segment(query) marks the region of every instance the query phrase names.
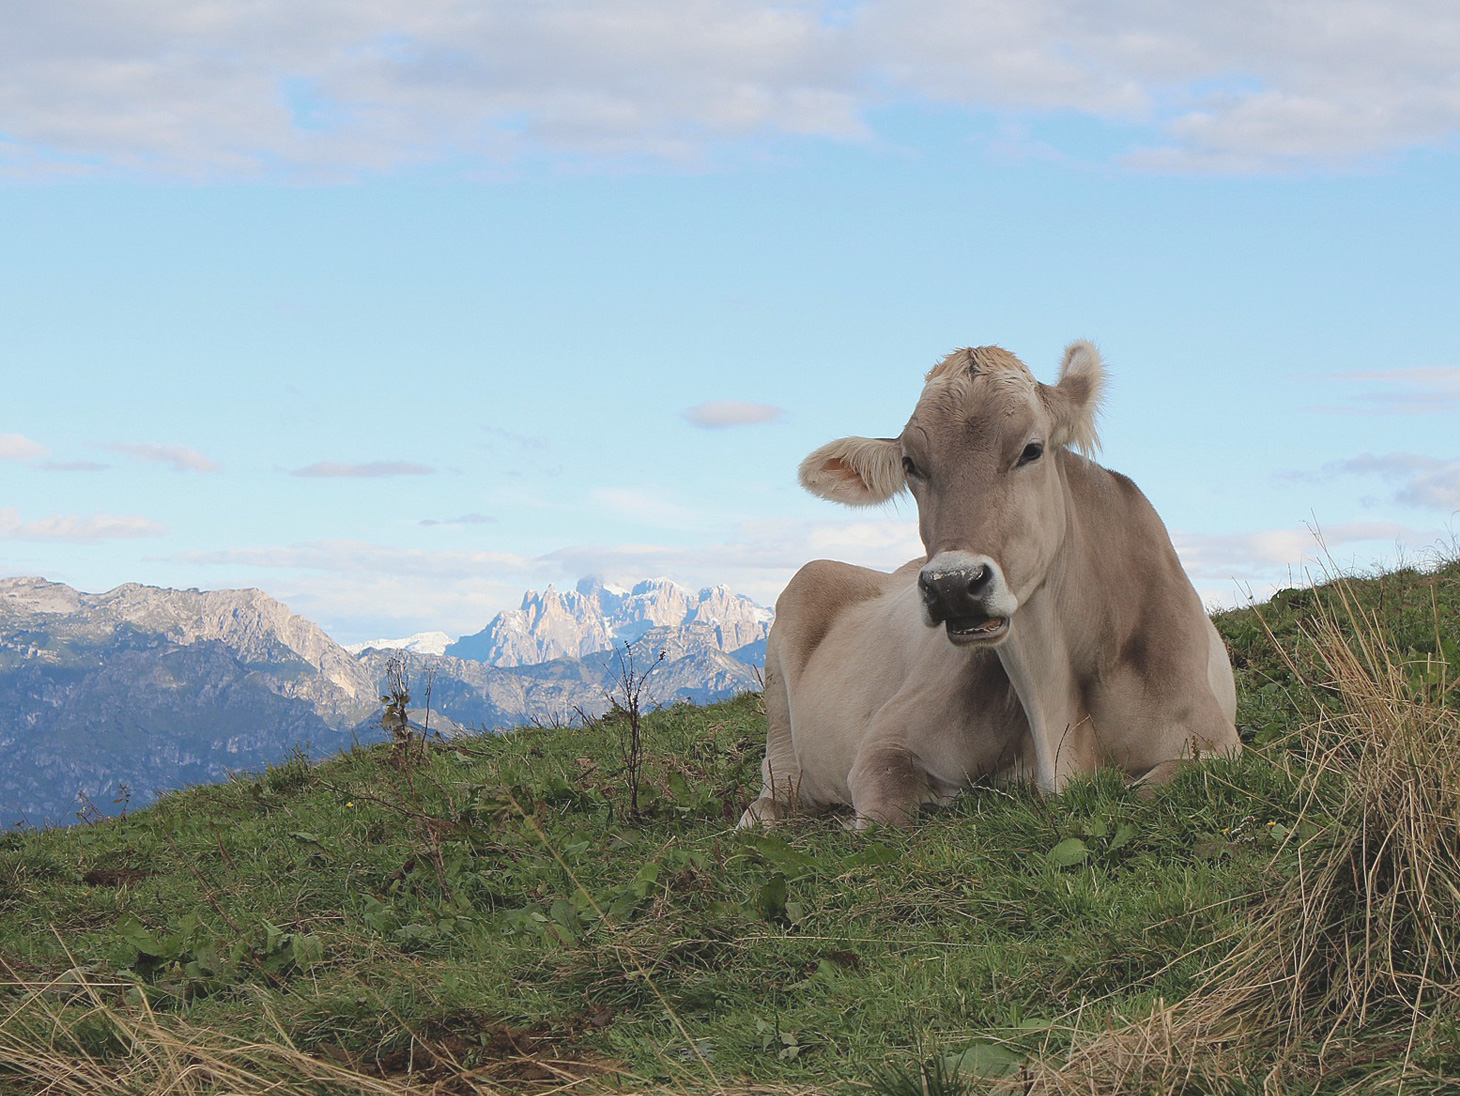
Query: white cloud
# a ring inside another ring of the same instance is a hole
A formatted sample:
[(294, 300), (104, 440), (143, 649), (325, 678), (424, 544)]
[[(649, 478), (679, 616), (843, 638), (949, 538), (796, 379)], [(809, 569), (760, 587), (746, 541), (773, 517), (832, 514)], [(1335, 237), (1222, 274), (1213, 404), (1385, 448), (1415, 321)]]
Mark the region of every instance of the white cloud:
[(516, 554), (478, 551), (430, 551), (419, 549), (399, 549), (357, 541), (316, 541), (285, 547), (243, 548), (186, 551), (175, 557), (184, 563), (333, 572), (369, 572), (428, 578), (459, 577), (489, 573), (531, 573), (533, 566), (531, 558)]
[(111, 466), (106, 464), (90, 461), (56, 461), (49, 460), (39, 462), (35, 467), (45, 471), (59, 472), (98, 471), (108, 470)]
[(45, 457), (49, 452), (45, 447), (21, 434), (8, 434), (0, 434), (0, 460), (27, 460)]
[(455, 518), (445, 519), (421, 519), (418, 524), (429, 527), (442, 526), (490, 524), (497, 522), (497, 518), (492, 516), (474, 512), (465, 514)]
[[(500, 610), (517, 606), (525, 589), (568, 584), (589, 573), (623, 585), (661, 574), (692, 589), (721, 583), (770, 607), (797, 569), (813, 559), (833, 559), (889, 572), (924, 554), (915, 523), (908, 514), (889, 513), (841, 520), (762, 520), (741, 522), (722, 537), (674, 545), (659, 543), (594, 543), (571, 545), (537, 556), (488, 551), (435, 551), (397, 548), (356, 541), (323, 541), (284, 546), (183, 552), (172, 558), (179, 564), (228, 569), (230, 582), (263, 587), (323, 625), (341, 642), (363, 641), (377, 635), (442, 630), (454, 636), (476, 632)], [(1316, 533), (1302, 526), (1225, 535), (1173, 534), (1183, 565), (1207, 603), (1235, 604), (1249, 591), (1263, 598), (1277, 588), (1321, 576), (1329, 565), (1368, 567), (1400, 543), (1423, 546), (1432, 536), (1392, 522), (1355, 522), (1323, 527)]]
[(712, 401), (699, 404), (684, 411), (684, 418), (694, 425), (702, 428), (719, 429), (734, 426), (773, 422), (781, 418), (783, 411), (778, 407), (766, 404), (737, 401)]
[(1238, 0), (1217, 6), (1126, 0), (1096, 5), (1070, 0), (808, 0), (576, 0), (553, 4), (413, 0), (217, 3), (210, 0), (98, 5), (78, 0), (50, 0), (10, 13), (0, 48), (0, 167), (14, 175), (97, 172), (182, 177), (357, 176), (425, 163), (451, 163), (471, 172), (537, 156), (574, 164), (698, 164), (728, 142), (761, 142), (784, 135), (863, 140), (877, 107), (939, 104), (1016, 119), (1073, 114), (1135, 127), (1145, 134), (1125, 158), (1131, 166), (1164, 170), (1245, 171), (1346, 165), (1406, 148), (1452, 148), (1460, 123), (1455, 57), (1460, 56), (1460, 10), (1449, 0)]
[(831, 522), (763, 521), (742, 523), (725, 539), (678, 546), (643, 544), (573, 545), (536, 557), (504, 552), (402, 549), (356, 541), (323, 541), (284, 546), (182, 552), (172, 558), (177, 564), (226, 569), (231, 583), (264, 587), (344, 641), (365, 640), (377, 635), (444, 630), (455, 636), (477, 631), (498, 611), (517, 606), (525, 589), (572, 582), (589, 573), (625, 584), (661, 574), (692, 588), (724, 583), (762, 604), (771, 605), (794, 572), (808, 560), (829, 557), (889, 571), (923, 552), (913, 521), (892, 517)]
[(1396, 500), (1412, 506), (1452, 512), (1460, 511), (1460, 459), (1441, 464), (1417, 474), (1402, 488), (1396, 493)]
[(435, 473), (435, 469), (424, 465), (403, 461), (382, 461), (362, 463), (350, 463), (324, 460), (293, 471), (289, 474), (296, 477), (319, 478), (375, 478), (401, 476), (429, 475)]
[(1377, 455), (1365, 453), (1357, 457), (1327, 464), (1317, 473), (1292, 473), (1289, 478), (1322, 481), (1342, 476), (1374, 476), (1399, 485), (1392, 495), (1393, 501), (1412, 507), (1454, 512), (1460, 510), (1460, 459), (1444, 460), (1424, 455), (1403, 453)]
[(626, 583), (651, 575), (664, 575), (691, 587), (723, 583), (763, 604), (771, 605), (794, 573), (810, 559), (828, 558), (889, 571), (924, 553), (914, 522), (902, 517), (839, 521), (743, 521), (723, 540), (679, 546), (647, 544), (589, 544), (570, 546), (547, 554), (541, 559), (558, 563), (568, 575), (599, 573), (609, 580)]
[(225, 569), (231, 584), (260, 586), (319, 624), (340, 642), (363, 641), (382, 634), (409, 634), (429, 630), (444, 630), (455, 636), (480, 630), (495, 613), (519, 603), (524, 588), (565, 578), (557, 568), (517, 554), (479, 551), (434, 551), (395, 548), (358, 541), (312, 541), (295, 545), (182, 552), (171, 558), (180, 565)]
[(22, 521), (16, 508), (0, 508), (0, 539), (32, 541), (59, 541), (86, 542), (159, 536), (167, 534), (167, 529), (159, 523), (139, 516), (102, 514), (82, 516), (60, 515), (29, 521)]
[[(1393, 546), (1397, 542), (1421, 540), (1424, 535), (1394, 522), (1353, 522), (1329, 526), (1260, 530), (1235, 534), (1197, 534), (1173, 532), (1172, 539), (1182, 563), (1195, 584), (1206, 589), (1226, 583), (1233, 587), (1269, 590), (1276, 584), (1304, 583), (1309, 572), (1322, 573), (1328, 559), (1340, 548), (1364, 544)], [(1364, 566), (1376, 562), (1375, 557), (1361, 560)]]
[(203, 473), (215, 473), (221, 469), (218, 464), (195, 449), (183, 446), (146, 443), (112, 443), (104, 447), (140, 461), (170, 464), (175, 471), (193, 471)]
[(1383, 370), (1350, 371), (1332, 374), (1330, 379), (1359, 386), (1361, 390), (1355, 393), (1345, 405), (1322, 409), (1367, 414), (1419, 414), (1452, 413), (1460, 409), (1460, 366), (1426, 366)]

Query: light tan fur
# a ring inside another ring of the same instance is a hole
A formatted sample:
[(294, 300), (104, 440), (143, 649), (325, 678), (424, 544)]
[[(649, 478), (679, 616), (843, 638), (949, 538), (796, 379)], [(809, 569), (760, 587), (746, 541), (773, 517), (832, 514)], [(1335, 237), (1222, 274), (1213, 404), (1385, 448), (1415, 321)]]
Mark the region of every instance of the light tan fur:
[(875, 505), (886, 501), (904, 488), (904, 478), (900, 464), (886, 461), (884, 451), (889, 439), (846, 438), (826, 445), (812, 452), (800, 465), (798, 478), (803, 487), (810, 492), (821, 497), (835, 497), (846, 505)]
[(874, 821), (907, 825), (922, 803), (946, 800), (982, 776), (1017, 778), (1032, 768), (1027, 729), (1018, 699), (993, 652), (967, 657), (921, 623), (915, 586), (920, 560), (890, 574), (821, 559), (803, 566), (779, 598), (767, 653), (765, 691), (769, 728), (761, 794), (740, 819), (741, 827), (781, 819), (797, 812), (852, 806), (859, 825)]
[[(1240, 749), (1234, 725), (1235, 695), (1228, 655), (1184, 572), (1158, 515), (1131, 481), (1080, 456), (1099, 445), (1095, 425), (1105, 374), (1095, 347), (1079, 341), (1066, 350), (1058, 386), (1040, 385), (1014, 355), (992, 347), (957, 351), (932, 370), (913, 416), (898, 439), (848, 438), (820, 448), (803, 465), (802, 482), (817, 495), (857, 506), (877, 502), (910, 487), (918, 503), (920, 530), (928, 555), (888, 574), (821, 560), (805, 566), (782, 594), (768, 645), (766, 693), (770, 723), (762, 792), (740, 825), (769, 821), (798, 808), (852, 807), (859, 821), (909, 822), (921, 803), (950, 797), (985, 775), (1028, 780), (1057, 793), (1072, 774), (1114, 764), (1136, 779), (1162, 782), (1184, 758)], [(928, 626), (919, 590), (919, 573), (934, 559), (987, 561), (994, 581), (989, 603), (1008, 607), (1008, 630), (985, 645)], [(1048, 450), (1031, 461), (1022, 456), (1037, 442)], [(917, 471), (910, 480), (902, 468), (906, 458)]]

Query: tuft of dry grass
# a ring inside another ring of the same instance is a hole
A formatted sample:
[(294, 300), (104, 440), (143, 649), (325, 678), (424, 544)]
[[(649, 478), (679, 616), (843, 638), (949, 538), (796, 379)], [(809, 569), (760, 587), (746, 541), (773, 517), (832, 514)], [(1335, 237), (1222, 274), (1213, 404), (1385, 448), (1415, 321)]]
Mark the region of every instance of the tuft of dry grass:
[[(97, 1093), (193, 1096), (255, 1096), (266, 1093), (282, 1096), (412, 1096), (442, 1090), (410, 1078), (372, 1076), (347, 1064), (301, 1053), (281, 1034), (278, 1042), (239, 1039), (154, 1010), (144, 996), (122, 997), (132, 984), (106, 981), (77, 969), (50, 980), (5, 983), (20, 996), (0, 1019), (0, 1088), (7, 1092), (61, 1096), (93, 1096)], [(452, 1089), (461, 1093), (496, 1092), (485, 1086)]]
[(1297, 842), (1297, 871), (1255, 908), (1249, 927), (1231, 950), (1211, 965), (1200, 989), (1141, 1018), (1076, 1037), (1064, 1062), (1041, 1061), (1019, 1083), (1020, 1091), (1043, 1094), (1312, 1092), (1452, 1092), (1460, 1090), (1453, 1040), (1460, 1000), (1460, 714), (1447, 704), (1455, 687), (1450, 668), (1429, 658), (1422, 668), (1403, 658), (1380, 624), (1340, 580), (1331, 586), (1335, 598), (1315, 611), (1306, 631), (1317, 657), (1317, 674), (1289, 663), (1313, 696), (1320, 717), (1302, 732), (1306, 759), (1303, 818), (1288, 839)]
[[(155, 1010), (130, 982), (110, 982), (78, 968), (46, 981), (0, 981), (0, 988), (21, 993), (0, 1019), (0, 1091), (18, 1096), (273, 1096), (490, 1096), (527, 1090), (542, 1096), (568, 1092), (591, 1096), (617, 1096), (648, 1091), (674, 1096), (689, 1090), (646, 1082), (612, 1067), (532, 1055), (529, 1050), (474, 1070), (423, 1046), (415, 1068), (376, 1073), (345, 1057), (305, 1053), (294, 1046), (280, 1026), (275, 1025), (276, 1040), (247, 1040)], [(693, 1090), (706, 1096), (824, 1096), (822, 1090), (794, 1085), (741, 1085), (728, 1089), (716, 1084)]]

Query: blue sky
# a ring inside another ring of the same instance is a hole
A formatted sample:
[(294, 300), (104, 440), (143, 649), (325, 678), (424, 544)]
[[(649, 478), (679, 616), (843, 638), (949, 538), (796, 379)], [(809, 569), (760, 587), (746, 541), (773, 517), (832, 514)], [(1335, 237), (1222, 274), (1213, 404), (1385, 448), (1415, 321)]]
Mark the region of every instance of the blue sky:
[(821, 555), (889, 568), (919, 552), (911, 506), (847, 512), (800, 493), (793, 476), (801, 456), (837, 435), (897, 433), (931, 364), (956, 346), (999, 343), (1050, 381), (1065, 343), (1084, 336), (1100, 345), (1112, 374), (1102, 461), (1134, 478), (1158, 506), (1202, 595), (1227, 604), (1300, 578), (1315, 556), (1315, 523), (1341, 567), (1430, 558), (1453, 548), (1460, 502), (1460, 12), (1451, 3), (1233, 3), (1198, 12), (1179, 5), (1018, 0), (767, 4), (721, 0), (493, 4), (414, 0), (96, 5), (59, 0), (6, 12), (0, 66), (0, 575), (40, 575), (93, 591), (130, 581), (185, 587), (259, 586), (347, 642), (431, 629), (470, 633), (533, 587), (595, 572), (622, 581), (662, 574), (694, 586), (723, 582), (768, 604), (798, 564)]

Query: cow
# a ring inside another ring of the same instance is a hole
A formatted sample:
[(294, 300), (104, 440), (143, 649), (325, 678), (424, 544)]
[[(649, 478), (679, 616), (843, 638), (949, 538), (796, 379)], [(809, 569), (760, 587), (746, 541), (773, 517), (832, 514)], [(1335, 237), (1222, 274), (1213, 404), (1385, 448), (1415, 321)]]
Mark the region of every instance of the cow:
[(1112, 764), (1143, 785), (1164, 783), (1188, 758), (1239, 752), (1231, 662), (1153, 507), (1130, 479), (1093, 462), (1105, 373), (1097, 348), (1081, 340), (1066, 348), (1057, 385), (1040, 384), (1015, 355), (993, 346), (957, 350), (929, 371), (914, 412), (898, 438), (845, 437), (814, 450), (799, 467), (800, 483), (814, 495), (854, 507), (882, 504), (905, 490), (913, 494), (925, 555), (890, 574), (821, 559), (800, 569), (778, 600), (766, 658), (765, 699), (769, 725), (762, 792), (739, 820), (742, 827), (772, 822), (800, 809), (852, 808), (858, 828), (874, 823), (910, 824), (921, 803), (947, 800), (981, 779), (1028, 781), (1043, 793), (1058, 793), (1071, 777)]

